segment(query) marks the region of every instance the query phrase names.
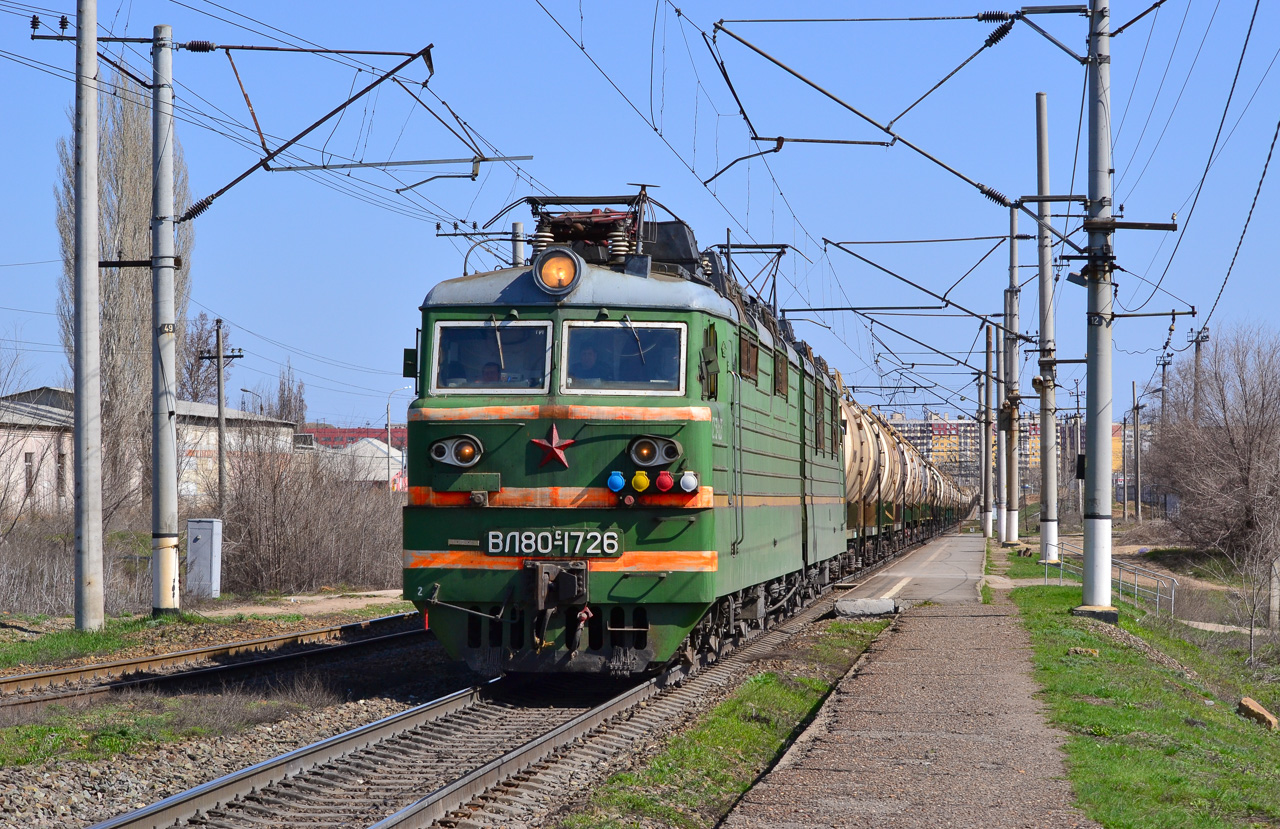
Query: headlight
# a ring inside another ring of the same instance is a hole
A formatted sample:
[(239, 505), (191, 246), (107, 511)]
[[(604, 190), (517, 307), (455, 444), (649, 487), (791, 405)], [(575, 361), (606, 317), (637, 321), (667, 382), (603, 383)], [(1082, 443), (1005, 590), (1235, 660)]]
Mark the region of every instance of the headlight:
[(542, 253), (537, 259), (534, 266), (535, 279), (541, 289), (549, 293), (558, 295), (567, 293), (574, 287), (582, 270), (580, 259), (569, 250), (564, 248), (550, 248)]
[(683, 453), (682, 446), (676, 441), (666, 438), (650, 436), (642, 436), (633, 440), (629, 447), (629, 453), (631, 460), (639, 467), (650, 467), (668, 464), (678, 459)]
[(652, 439), (642, 438), (633, 443), (631, 450), (631, 457), (636, 464), (642, 466), (648, 466), (654, 463), (659, 455), (658, 449), (656, 444)]
[(466, 439), (462, 439), (455, 443), (452, 454), (455, 462), (461, 466), (471, 466), (478, 458), (479, 450), (475, 443)]
[(483, 448), (479, 440), (470, 435), (462, 435), (446, 438), (438, 441), (431, 445), (429, 453), (434, 460), (451, 465), (464, 468), (472, 467), (479, 461), (483, 454)]

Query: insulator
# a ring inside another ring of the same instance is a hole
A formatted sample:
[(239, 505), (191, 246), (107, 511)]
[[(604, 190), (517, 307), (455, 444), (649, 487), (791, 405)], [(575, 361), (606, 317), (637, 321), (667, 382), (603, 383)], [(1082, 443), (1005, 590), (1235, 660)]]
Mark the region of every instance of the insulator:
[(38, 32), (40, 25), (40, 21), (38, 15), (33, 15), (30, 22), (30, 25), (33, 32)]
[(985, 46), (989, 48), (997, 43), (1005, 37), (1011, 30), (1014, 24), (1013, 21), (1007, 21), (990, 33), (985, 42)]
[(187, 51), (201, 53), (213, 52), (217, 49), (217, 45), (210, 41), (196, 40), (186, 42), (183, 46)]
[(976, 19), (981, 22), (995, 22), (1013, 20), (1015, 16), (1014, 13), (998, 11), (986, 11), (978, 14)]
[(629, 252), (629, 245), (626, 230), (621, 224), (617, 224), (610, 232), (608, 236), (610, 251), (610, 264), (622, 264), (624, 255)]
[(189, 221), (197, 217), (207, 210), (211, 205), (213, 200), (213, 196), (207, 196), (202, 199), (192, 204), (184, 214), (179, 221), (184, 222)]
[(554, 237), (550, 229), (540, 226), (533, 236), (533, 250), (535, 254), (545, 250), (548, 246), (554, 242)]
[(979, 183), (978, 188), (982, 194), (994, 202), (1003, 206), (1008, 207), (1012, 206), (1011, 202), (1000, 192), (983, 184)]
[(66, 14), (60, 17), (59, 26), (61, 31), (65, 32), (69, 26), (69, 20)]

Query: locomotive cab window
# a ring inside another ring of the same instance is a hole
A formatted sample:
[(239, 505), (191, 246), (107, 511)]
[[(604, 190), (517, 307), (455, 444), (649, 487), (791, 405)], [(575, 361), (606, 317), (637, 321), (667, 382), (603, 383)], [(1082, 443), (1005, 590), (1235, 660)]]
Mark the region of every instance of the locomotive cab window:
[(649, 394), (680, 395), (684, 393), (686, 339), (685, 324), (635, 322), (625, 318), (618, 322), (570, 322), (565, 324), (562, 346), (561, 392), (591, 394)]
[(534, 321), (441, 321), (435, 325), (433, 351), (435, 358), (430, 387), (433, 393), (458, 394), (517, 394), (546, 393), (549, 389), (551, 323)]

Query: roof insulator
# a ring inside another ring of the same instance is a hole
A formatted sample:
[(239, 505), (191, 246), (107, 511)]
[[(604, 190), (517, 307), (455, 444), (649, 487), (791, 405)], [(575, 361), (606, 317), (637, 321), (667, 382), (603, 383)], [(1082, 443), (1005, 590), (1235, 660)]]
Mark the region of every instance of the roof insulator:
[(217, 49), (217, 45), (211, 41), (201, 40), (187, 41), (183, 46), (188, 51), (202, 53), (212, 52)]
[(1005, 37), (1011, 30), (1014, 24), (1013, 21), (1006, 21), (989, 34), (985, 42), (985, 46), (989, 48), (997, 43)]
[(986, 11), (978, 14), (975, 18), (981, 22), (994, 22), (1005, 21), (1014, 19), (1015, 14), (1010, 12), (994, 11)]

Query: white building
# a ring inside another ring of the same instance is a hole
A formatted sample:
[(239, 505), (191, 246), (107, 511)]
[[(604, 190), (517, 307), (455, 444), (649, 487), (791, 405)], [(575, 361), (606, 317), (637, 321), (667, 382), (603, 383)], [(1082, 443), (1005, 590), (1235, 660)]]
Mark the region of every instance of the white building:
[[(74, 394), (71, 390), (53, 387), (40, 387), (0, 397), (0, 515), (23, 511), (53, 512), (71, 508)], [(218, 454), (217, 405), (178, 401), (176, 407), (180, 496), (217, 496)], [(228, 458), (251, 441), (259, 451), (263, 446), (283, 452), (295, 451), (295, 424), (236, 409), (225, 409)]]

